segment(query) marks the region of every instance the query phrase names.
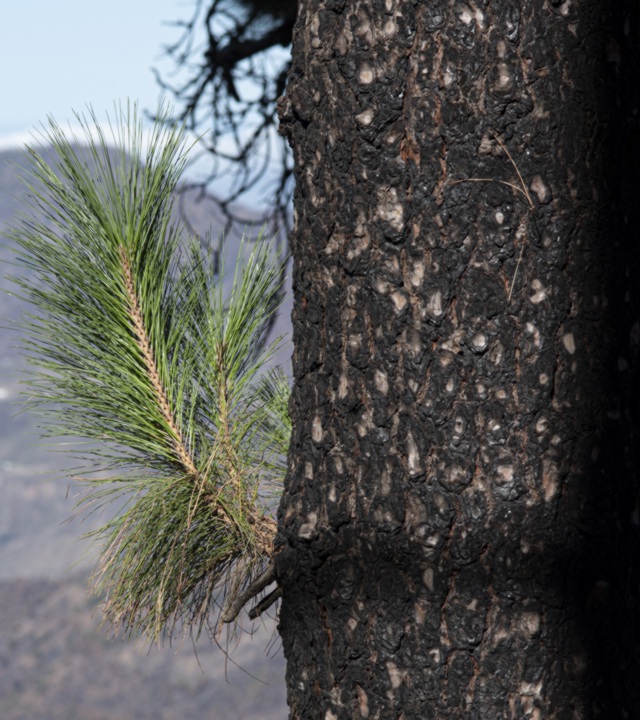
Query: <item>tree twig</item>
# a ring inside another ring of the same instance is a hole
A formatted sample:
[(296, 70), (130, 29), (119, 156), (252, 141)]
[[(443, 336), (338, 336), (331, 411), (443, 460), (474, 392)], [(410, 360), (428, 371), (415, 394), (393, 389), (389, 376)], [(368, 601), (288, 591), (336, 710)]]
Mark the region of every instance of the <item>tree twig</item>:
[(273, 561), (271, 561), (264, 572), (246, 588), (246, 590), (231, 602), (221, 615), (221, 621), (225, 623), (233, 622), (237, 617), (244, 606), (254, 597), (271, 583), (275, 577), (275, 569)]
[(249, 618), (253, 620), (260, 616), (282, 596), (282, 587), (277, 587), (260, 601), (256, 606), (249, 611)]

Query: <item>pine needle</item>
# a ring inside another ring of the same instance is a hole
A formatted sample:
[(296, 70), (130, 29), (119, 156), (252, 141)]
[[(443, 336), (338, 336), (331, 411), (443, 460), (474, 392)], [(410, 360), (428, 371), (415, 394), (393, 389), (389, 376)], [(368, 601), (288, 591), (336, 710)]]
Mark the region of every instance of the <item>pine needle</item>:
[[(23, 319), (24, 344), (33, 368), (25, 395), (43, 416), (43, 435), (88, 439), (90, 449), (82, 454), (96, 473), (80, 506), (88, 513), (120, 497), (124, 509), (93, 534), (101, 553), (93, 579), (94, 590), (105, 593), (104, 613), (114, 628), (156, 639), (188, 628), (198, 634), (204, 625), (215, 628), (219, 616), (266, 570), (271, 557), (276, 525), (269, 511), (281, 489), (290, 428), (286, 405), (290, 388), (281, 371), (263, 372), (279, 346), (280, 338), (264, 348), (263, 333), (279, 304), (282, 267), (268, 242), (258, 242), (246, 263), (239, 262), (230, 296), (224, 299), (211, 256), (171, 218), (187, 148), (181, 131), (168, 128), (162, 113), (146, 145), (135, 107), (117, 110), (118, 123), (92, 133), (96, 115), (76, 115), (84, 131), (84, 149), (68, 139), (53, 119), (49, 119), (41, 147), (30, 147), (31, 174), (28, 180), (31, 212), (9, 234), (19, 247), (19, 261), (27, 272), (15, 279), (34, 311)], [(54, 160), (45, 161), (44, 145), (52, 146)]]

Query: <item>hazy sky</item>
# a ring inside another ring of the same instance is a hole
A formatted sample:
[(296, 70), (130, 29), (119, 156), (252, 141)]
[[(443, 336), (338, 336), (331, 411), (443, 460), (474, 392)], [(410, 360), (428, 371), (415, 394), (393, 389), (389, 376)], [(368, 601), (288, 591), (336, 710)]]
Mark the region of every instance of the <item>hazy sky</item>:
[(29, 0), (15, 1), (1, 0), (0, 8), (0, 149), (22, 144), (30, 131), (51, 115), (61, 124), (73, 118), (73, 110), (84, 110), (90, 103), (100, 118), (106, 110), (112, 110), (114, 101), (138, 100), (142, 110), (155, 110), (160, 98), (160, 92), (151, 70), (154, 66), (170, 70), (171, 64), (163, 61), (162, 47), (176, 40), (180, 30), (162, 23), (190, 18), (194, 0)]

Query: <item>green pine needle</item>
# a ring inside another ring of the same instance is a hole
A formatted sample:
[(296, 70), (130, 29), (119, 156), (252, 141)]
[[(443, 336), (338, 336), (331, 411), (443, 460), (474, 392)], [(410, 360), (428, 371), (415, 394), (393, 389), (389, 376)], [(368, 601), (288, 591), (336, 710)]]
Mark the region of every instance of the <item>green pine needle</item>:
[(230, 297), (224, 298), (209, 255), (172, 220), (172, 210), (187, 150), (182, 132), (168, 128), (162, 113), (146, 145), (135, 107), (119, 111), (118, 126), (109, 125), (114, 151), (103, 128), (92, 135), (95, 114), (78, 115), (87, 149), (78, 150), (51, 118), (43, 137), (53, 148), (55, 160), (50, 165), (36, 149), (28, 147), (33, 171), (28, 183), (33, 213), (9, 233), (19, 248), (19, 261), (32, 272), (15, 279), (34, 310), (23, 322), (24, 344), (34, 369), (28, 380), (28, 403), (43, 413), (44, 435), (80, 437), (92, 441), (86, 456), (100, 473), (85, 481), (91, 487), (81, 506), (88, 512), (114, 499), (125, 497), (124, 509), (95, 533), (101, 552), (94, 579), (96, 591), (106, 591), (105, 612), (113, 626), (157, 638), (185, 626), (199, 632), (204, 624), (216, 626), (216, 614), (241, 594), (270, 561), (276, 525), (269, 512), (281, 488), (291, 425), (287, 413), (288, 384), (281, 371), (262, 372), (278, 347), (280, 339), (263, 349), (264, 329), (278, 307), (283, 269), (266, 242), (258, 242), (246, 263), (239, 262)]

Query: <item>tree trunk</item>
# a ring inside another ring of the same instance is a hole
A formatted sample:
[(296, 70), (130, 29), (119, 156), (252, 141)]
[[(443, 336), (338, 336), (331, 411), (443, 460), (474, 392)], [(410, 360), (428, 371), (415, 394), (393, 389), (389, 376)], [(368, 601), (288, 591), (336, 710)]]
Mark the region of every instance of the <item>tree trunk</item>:
[(298, 720), (476, 718), (640, 718), (638, 503), (638, 390), (631, 384), (639, 366), (639, 213), (632, 205), (640, 164), (638, 116), (638, 10), (636, 1), (564, 0), (449, 2), (442, 0), (302, 0), (294, 36), (293, 61), (286, 97), (280, 103), (281, 126), (293, 145), (296, 173), (294, 256), (294, 378), (290, 467), (281, 508), (277, 572), (283, 592), (280, 629), (286, 659), (290, 717)]

